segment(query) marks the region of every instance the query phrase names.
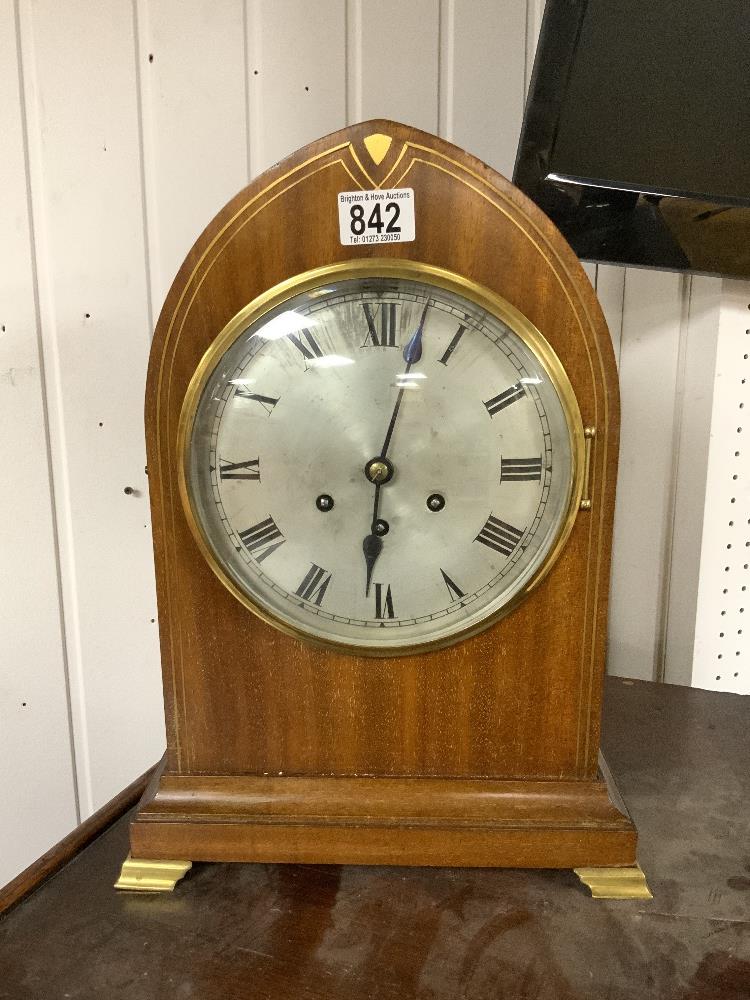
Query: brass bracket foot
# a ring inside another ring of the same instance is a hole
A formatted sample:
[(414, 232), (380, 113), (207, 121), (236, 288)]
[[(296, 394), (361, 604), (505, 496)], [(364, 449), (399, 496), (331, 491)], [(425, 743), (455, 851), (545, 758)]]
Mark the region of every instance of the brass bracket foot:
[(154, 892), (170, 892), (174, 890), (177, 881), (181, 879), (192, 866), (192, 862), (186, 861), (135, 859), (129, 855), (123, 863), (120, 875), (114, 886), (117, 889)]
[(592, 867), (573, 869), (578, 878), (590, 889), (592, 898), (625, 899), (651, 899), (652, 895), (647, 884), (645, 876), (638, 863), (628, 867)]

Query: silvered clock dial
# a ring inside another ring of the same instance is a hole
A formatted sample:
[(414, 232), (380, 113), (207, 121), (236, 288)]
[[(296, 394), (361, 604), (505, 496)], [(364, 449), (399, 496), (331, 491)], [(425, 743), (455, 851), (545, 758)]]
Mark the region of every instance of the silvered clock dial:
[(451, 643), (480, 630), (507, 611), (544, 576), (568, 535), (580, 498), (582, 427), (575, 398), (563, 368), (539, 332), (504, 300), (446, 271), (407, 262), (371, 260), (309, 272), (262, 296), (235, 317), (209, 350), (188, 391), (181, 419), (182, 495), (192, 528), (214, 571), (243, 603), (277, 627), (309, 639), (374, 654), (417, 651)]

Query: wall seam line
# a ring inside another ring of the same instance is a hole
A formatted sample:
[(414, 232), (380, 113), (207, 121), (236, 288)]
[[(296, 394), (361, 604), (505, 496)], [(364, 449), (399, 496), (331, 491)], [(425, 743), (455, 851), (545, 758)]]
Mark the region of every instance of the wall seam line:
[(360, 122), (363, 116), (362, 105), (362, 69), (361, 46), (362, 19), (361, 0), (346, 0), (344, 10), (345, 18), (345, 110), (347, 124), (351, 125)]
[(152, 263), (150, 214), (148, 209), (149, 187), (147, 179), (143, 88), (143, 80), (141, 68), (141, 59), (140, 28), (145, 19), (139, 17), (139, 8), (142, 0), (133, 0), (132, 6), (133, 20), (133, 34), (136, 86), (136, 96), (139, 148), (139, 162), (141, 194), (141, 206), (147, 310), (149, 329), (147, 339), (151, 340), (155, 325), (154, 316), (153, 272)]
[(684, 401), (684, 386), (689, 328), (690, 305), (692, 298), (692, 277), (683, 275), (681, 279), (680, 318), (677, 364), (675, 370), (675, 394), (672, 435), (672, 458), (667, 509), (668, 514), (662, 547), (662, 559), (663, 573), (661, 591), (661, 602), (656, 639), (654, 680), (664, 684), (666, 672), (666, 656), (674, 540), (677, 494)]
[(449, 141), (454, 141), (454, 56), (455, 34), (455, 0), (439, 0), (438, 17), (438, 61), (437, 84), (437, 110), (438, 134)]
[[(76, 728), (72, 694), (70, 654), (68, 646), (68, 627), (77, 631), (77, 616), (74, 609), (70, 615), (66, 614), (65, 588), (63, 583), (61, 535), (57, 505), (58, 485), (55, 477), (47, 378), (47, 353), (45, 349), (40, 291), (40, 230), (35, 217), (28, 115), (27, 76), (24, 54), (20, 1), (15, 0), (14, 7), (23, 147), (26, 182), (26, 208), (28, 220), (37, 349), (40, 367), (40, 382), (47, 470), (50, 490), (51, 517), (56, 570), (60, 640), (65, 683), (67, 715), (75, 814), (78, 824), (82, 821), (80, 768), (84, 771), (83, 779), (88, 787), (89, 801), (92, 797), (90, 764), (87, 754), (79, 754), (76, 745)], [(85, 697), (81, 691), (82, 704), (81, 723), (85, 731)], [(53, 362), (51, 378), (58, 384), (59, 368)], [(59, 492), (69, 495), (65, 476)], [(56, 385), (58, 401), (60, 385)]]
[(251, 76), (249, 42), (249, 23), (248, 0), (242, 0), (243, 55), (244, 67), (245, 139), (246, 167), (246, 184), (249, 184), (252, 178), (251, 165), (251, 143), (250, 139), (251, 129)]

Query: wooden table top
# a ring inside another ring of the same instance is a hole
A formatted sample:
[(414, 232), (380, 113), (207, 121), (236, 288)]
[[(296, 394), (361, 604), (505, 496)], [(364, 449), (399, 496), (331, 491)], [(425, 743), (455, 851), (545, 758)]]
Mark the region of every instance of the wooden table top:
[(0, 997), (10, 1000), (267, 1000), (410, 1000), (509, 998), (513, 1000), (626, 1000), (748, 1000), (750, 996), (750, 698), (609, 678), (605, 696), (604, 750), (640, 832), (639, 857), (655, 897), (652, 901), (593, 901), (571, 872), (474, 869), (426, 869), (198, 863), (170, 896), (115, 893), (112, 886), (127, 850), (126, 816), (0, 922)]

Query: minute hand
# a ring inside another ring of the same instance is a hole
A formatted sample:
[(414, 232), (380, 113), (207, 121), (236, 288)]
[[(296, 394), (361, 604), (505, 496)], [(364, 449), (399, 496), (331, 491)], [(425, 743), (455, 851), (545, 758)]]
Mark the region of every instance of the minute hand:
[[(404, 375), (408, 374), (413, 364), (421, 359), (422, 351), (422, 333), (429, 304), (425, 303), (418, 327), (405, 346), (403, 352), (403, 357), (406, 364)], [(399, 391), (380, 455), (381, 458), (386, 458), (405, 388), (403, 381)]]
[[(374, 566), (382, 550), (383, 544), (382, 538), (376, 533), (379, 509), (381, 484), (376, 482), (370, 533), (363, 541), (363, 549), (366, 565), (366, 594), (369, 594)], [(417, 329), (405, 346), (403, 353), (403, 357), (406, 364), (405, 375), (410, 371), (412, 364), (420, 360), (422, 352), (422, 333), (428, 307), (426, 303)], [(380, 455), (381, 460), (386, 457), (394, 429), (405, 387), (403, 384), (399, 390), (397, 398)]]

